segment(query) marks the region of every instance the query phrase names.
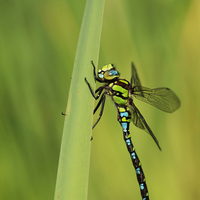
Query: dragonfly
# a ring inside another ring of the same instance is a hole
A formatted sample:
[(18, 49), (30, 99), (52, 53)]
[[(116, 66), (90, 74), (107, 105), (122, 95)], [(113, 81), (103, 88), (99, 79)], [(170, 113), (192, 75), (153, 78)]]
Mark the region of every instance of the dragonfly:
[(173, 91), (168, 88), (163, 87), (152, 89), (142, 86), (135, 67), (132, 61), (131, 66), (132, 71), (130, 82), (125, 79), (120, 78), (120, 74), (116, 69), (116, 67), (112, 64), (108, 64), (99, 69), (96, 75), (96, 68), (92, 60), (91, 62), (93, 69), (94, 80), (105, 84), (97, 88), (94, 92), (89, 82), (85, 79), (91, 93), (95, 100), (99, 100), (95, 108), (94, 107), (93, 115), (100, 107), (99, 116), (92, 128), (96, 126), (102, 117), (106, 99), (107, 96), (111, 97), (114, 104), (117, 109), (117, 119), (121, 126), (123, 131), (123, 135), (126, 146), (131, 158), (136, 174), (140, 189), (142, 200), (149, 200), (149, 193), (147, 187), (145, 176), (143, 171), (141, 163), (133, 145), (129, 129), (130, 122), (132, 121), (135, 126), (143, 130), (149, 134), (153, 139), (161, 151), (161, 148), (157, 139), (148, 125), (146, 121), (138, 109), (133, 102), (133, 98), (135, 98), (153, 106), (163, 111), (168, 113), (172, 113), (180, 107), (180, 100)]

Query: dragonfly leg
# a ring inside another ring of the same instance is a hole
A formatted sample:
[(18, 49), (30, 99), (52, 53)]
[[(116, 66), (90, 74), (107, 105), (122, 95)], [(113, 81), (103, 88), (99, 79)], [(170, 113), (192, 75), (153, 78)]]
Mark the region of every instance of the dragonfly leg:
[[(94, 92), (90, 84), (87, 80), (85, 76), (85, 80), (93, 97), (97, 100), (101, 94), (102, 92), (105, 87), (106, 86), (102, 86), (100, 87)], [(97, 96), (94, 94), (97, 93)]]
[(92, 59), (91, 63), (93, 67), (93, 71), (94, 77), (95, 83), (97, 79), (98, 81), (96, 74), (96, 68)]
[(103, 93), (100, 100), (97, 105), (95, 109), (94, 110), (95, 113), (96, 111), (101, 104), (101, 109), (99, 115), (99, 117), (95, 124), (93, 125), (92, 129), (95, 127), (100, 120), (102, 116), (105, 104), (106, 97), (106, 93)]
[[(102, 97), (101, 95), (101, 98), (98, 103), (96, 107), (95, 108), (93, 113), (97, 112), (96, 111), (99, 107), (101, 104), (101, 109), (99, 115), (99, 117), (95, 124), (93, 125), (92, 129), (97, 125), (100, 120), (103, 113), (104, 108), (105, 104), (106, 97), (106, 93), (103, 93)], [(90, 141), (94, 139), (93, 138), (92, 135)]]
[[(105, 91), (104, 93), (101, 97), (93, 112), (93, 114), (95, 114), (99, 107), (103, 102), (103, 100), (105, 97), (105, 93), (106, 95)], [(105, 103), (105, 102), (104, 101), (104, 103)]]

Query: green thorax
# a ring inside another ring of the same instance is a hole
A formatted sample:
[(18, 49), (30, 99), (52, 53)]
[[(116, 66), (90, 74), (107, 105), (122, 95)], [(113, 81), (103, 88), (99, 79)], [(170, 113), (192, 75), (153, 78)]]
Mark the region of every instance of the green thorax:
[(112, 98), (115, 103), (119, 105), (123, 105), (127, 104), (128, 98), (130, 98), (129, 91), (131, 87), (130, 83), (127, 80), (123, 79), (119, 79), (109, 84), (109, 94)]

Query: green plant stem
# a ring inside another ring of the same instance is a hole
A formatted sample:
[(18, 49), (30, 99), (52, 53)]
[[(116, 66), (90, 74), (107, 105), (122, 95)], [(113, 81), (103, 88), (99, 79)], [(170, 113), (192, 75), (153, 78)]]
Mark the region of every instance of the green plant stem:
[(63, 132), (61, 148), (59, 161), (55, 194), (54, 200), (87, 200), (90, 157), (90, 152), (91, 144), (90, 140), (92, 131), (92, 113), (94, 101), (90, 94), (88, 87), (84, 80), (86, 76), (94, 88), (93, 69), (91, 63), (92, 59), (97, 66), (100, 43), (100, 38), (101, 34), (104, 4), (104, 0), (87, 0), (78, 43), (75, 59), (67, 106), (66, 114)]

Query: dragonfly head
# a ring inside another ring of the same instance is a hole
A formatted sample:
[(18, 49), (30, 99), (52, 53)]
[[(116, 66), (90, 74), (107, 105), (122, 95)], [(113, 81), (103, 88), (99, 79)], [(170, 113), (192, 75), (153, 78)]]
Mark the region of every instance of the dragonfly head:
[(107, 64), (98, 71), (98, 80), (101, 82), (106, 82), (113, 81), (115, 79), (119, 78), (120, 74), (119, 73), (115, 68), (113, 64)]

